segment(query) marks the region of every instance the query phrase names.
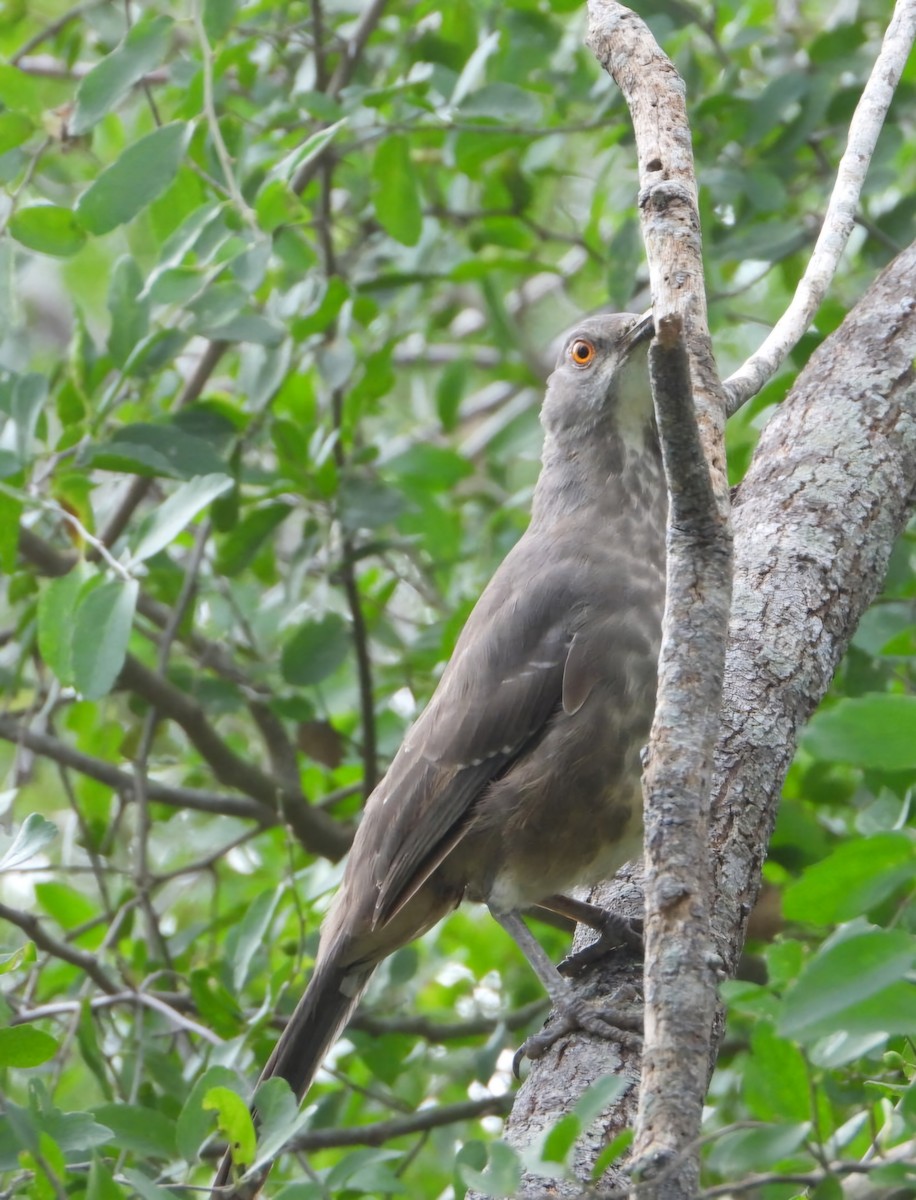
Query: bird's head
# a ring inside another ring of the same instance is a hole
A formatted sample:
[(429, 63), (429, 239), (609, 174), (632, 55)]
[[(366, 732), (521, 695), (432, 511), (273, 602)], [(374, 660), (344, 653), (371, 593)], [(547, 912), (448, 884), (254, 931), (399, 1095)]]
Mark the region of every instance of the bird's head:
[(591, 317), (583, 320), (566, 336), (554, 371), (550, 376), (541, 416), (545, 430), (562, 446), (590, 436), (600, 427), (610, 423), (623, 443), (634, 449), (641, 449), (654, 419), (647, 361), (647, 348), (654, 331), (651, 313), (639, 315), (621, 313)]

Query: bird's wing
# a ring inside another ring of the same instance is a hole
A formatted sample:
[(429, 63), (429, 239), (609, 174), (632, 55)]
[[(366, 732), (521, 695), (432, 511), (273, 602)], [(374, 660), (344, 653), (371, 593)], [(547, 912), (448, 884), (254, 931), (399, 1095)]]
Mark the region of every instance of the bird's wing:
[(577, 642), (572, 630), (580, 610), (568, 563), (550, 571), (520, 544), (492, 580), (471, 615), (430, 704), (407, 737), (380, 790), (374, 832), (374, 874), (377, 890), (376, 923), (382, 923), (392, 915), (463, 835), (466, 814), (488, 783), (503, 773), (514, 758), (539, 737), (551, 715), (564, 703), (564, 689), (569, 689), (578, 708), (592, 686), (587, 669), (575, 668), (573, 686), (563, 676), (579, 656), (569, 654)]

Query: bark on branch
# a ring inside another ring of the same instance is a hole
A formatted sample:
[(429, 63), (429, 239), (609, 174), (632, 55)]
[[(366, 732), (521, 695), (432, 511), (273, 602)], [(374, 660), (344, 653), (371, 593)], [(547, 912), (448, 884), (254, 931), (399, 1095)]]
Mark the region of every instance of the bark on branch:
[[(659, 670), (659, 691), (645, 780), (645, 1041), (631, 1174), (643, 1182), (642, 1194), (673, 1200), (694, 1195), (698, 1177), (697, 1157), (687, 1149), (696, 1144), (710, 1065), (710, 1041), (716, 1004), (713, 958), (710, 952), (708, 803), (713, 749), (717, 734), (731, 589), (731, 536), (724, 450), (725, 403), (708, 335), (698, 204), (684, 85), (641, 19), (610, 0), (591, 0), (588, 44), (622, 91), (633, 120), (639, 164), (639, 207), (648, 260), (657, 335), (650, 352), (650, 371), (669, 493), (667, 592)], [(664, 1173), (660, 1191), (650, 1181)]]
[(865, 609), (883, 584), (890, 552), (916, 501), (916, 277), (916, 242), (886, 268), (836, 332), (820, 346), (765, 429), (734, 506), (736, 573), (723, 705), (723, 729), (716, 757), (712, 809), (712, 830), (716, 884), (713, 929), (717, 947), (732, 974), (742, 945), (746, 920), (759, 890), (760, 870), (776, 813), (781, 785), (794, 753), (799, 732), (826, 690)]

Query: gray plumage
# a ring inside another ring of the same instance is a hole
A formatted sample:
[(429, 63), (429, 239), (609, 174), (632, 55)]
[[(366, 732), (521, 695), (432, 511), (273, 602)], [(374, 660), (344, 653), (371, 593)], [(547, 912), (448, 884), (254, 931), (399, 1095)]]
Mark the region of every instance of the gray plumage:
[[(641, 845), (640, 751), (648, 736), (654, 704), (664, 585), (666, 492), (653, 418), (645, 351), (652, 321), (621, 313), (584, 320), (565, 340), (542, 407), (545, 443), (529, 528), (498, 569), (468, 619), (439, 685), (367, 803), (338, 894), (324, 925), (314, 975), (261, 1077), (283, 1076), (301, 1098), (380, 960), (424, 931), (465, 898), (486, 902), (497, 915), (541, 904), (575, 886), (610, 877)], [(217, 1182), (229, 1179), (225, 1160)]]

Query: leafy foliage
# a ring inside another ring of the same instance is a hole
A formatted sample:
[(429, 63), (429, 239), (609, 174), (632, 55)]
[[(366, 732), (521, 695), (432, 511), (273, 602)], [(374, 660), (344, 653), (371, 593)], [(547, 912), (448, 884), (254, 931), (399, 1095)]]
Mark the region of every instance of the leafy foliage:
[[(209, 1179), (216, 1130), (247, 1160), (272, 1153), (294, 1132), (311, 1149), (308, 1171), (287, 1157), (270, 1188), (298, 1178), (296, 1196), (511, 1194), (520, 1166), (497, 1132), (519, 1027), (538, 1013), (539, 990), (493, 923), (467, 910), (388, 961), (333, 1061), (348, 1083), (323, 1074), (303, 1120), (281, 1089), (262, 1098), (258, 1144), (242, 1096), (300, 991), (364, 789), (379, 772), (433, 686), (475, 596), (523, 527), (537, 466), (536, 404), (554, 337), (580, 313), (611, 303), (639, 311), (648, 302), (635, 207), (635, 160), (623, 104), (582, 45), (583, 10), (570, 2), (274, 4), (251, 0), (77, 6), (47, 0), (0, 15), (0, 182), (5, 190), (0, 247), (0, 514), (4, 806), (12, 833), (3, 863), (4, 973), (0, 1163), (15, 1195), (161, 1198), (168, 1184)], [(767, 982), (727, 984), (732, 1030), (710, 1096), (710, 1182), (758, 1171), (810, 1171), (914, 1136), (912, 830), (915, 558), (910, 535), (791, 771), (766, 877), (787, 921), (765, 947)], [(811, 246), (850, 116), (889, 15), (883, 3), (842, 10), (814, 0), (777, 25), (770, 4), (673, 5), (640, 5), (687, 82), (696, 137), (713, 332), (724, 372), (739, 362), (784, 308)], [(769, 407), (912, 226), (915, 188), (912, 64), (881, 140), (845, 270), (789, 368), (731, 423), (730, 470), (739, 481)], [(568, 1116), (538, 1150), (545, 1170), (561, 1172), (588, 1111)], [(379, 1148), (367, 1127), (395, 1112), (403, 1132)]]

